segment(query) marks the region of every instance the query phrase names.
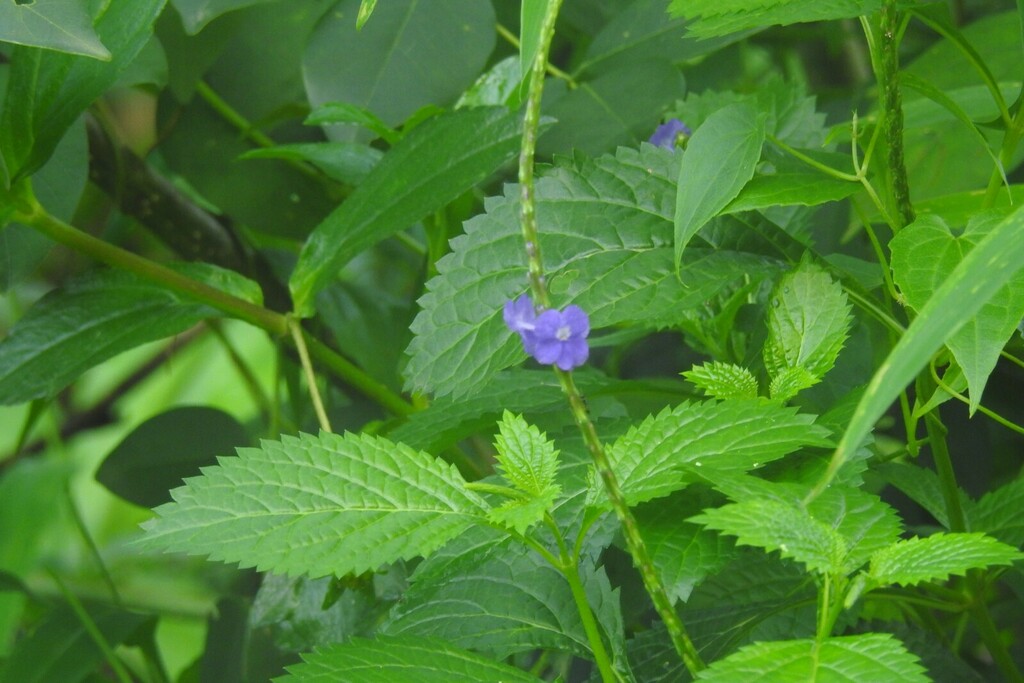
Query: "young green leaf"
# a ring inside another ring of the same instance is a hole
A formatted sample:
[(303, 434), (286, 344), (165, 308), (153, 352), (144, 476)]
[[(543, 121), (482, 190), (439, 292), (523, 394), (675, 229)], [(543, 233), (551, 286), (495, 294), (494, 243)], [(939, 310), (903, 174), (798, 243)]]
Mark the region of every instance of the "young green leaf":
[(818, 383), (821, 380), (805, 368), (800, 366), (784, 368), (772, 377), (769, 387), (769, 396), (773, 399), (782, 402), (787, 402), (801, 391)]
[(0, 41), (43, 48), (105, 60), (112, 57), (93, 29), (91, 18), (83, 2), (2, 2), (0, 6)]
[(303, 656), (303, 663), (287, 667), (289, 675), (275, 680), (279, 683), (332, 683), (343, 680), (349, 683), (450, 683), (454, 681), (502, 681), (510, 683), (541, 683), (541, 679), (525, 671), (478, 655), (436, 638), (391, 636), (382, 635), (372, 640), (356, 639), (340, 644), (331, 645)]
[(648, 418), (618, 439), (609, 449), (609, 457), (627, 501), (634, 504), (666, 495), (685, 486), (688, 477), (679, 466), (683, 464), (720, 471), (746, 471), (780, 458), (805, 446), (829, 446), (828, 430), (814, 424), (814, 417), (763, 401), (741, 401), (684, 403)]
[(439, 209), (484, 179), (515, 154), (520, 138), (519, 114), (502, 108), (465, 109), (442, 115), (418, 126), (382, 158), (352, 195), (324, 220), (307, 239), (289, 283), (298, 313), (309, 314), (312, 310), (313, 298), (353, 256), (379, 241), (410, 226), (424, 216)]
[(671, 0), (669, 11), (676, 16), (683, 16), (691, 20), (687, 28), (695, 37), (708, 38), (725, 35), (739, 31), (805, 22), (845, 19), (872, 14), (881, 7), (882, 0), (736, 0), (732, 2), (723, 2), (719, 0)]
[(968, 570), (996, 565), (1009, 565), (1024, 558), (1023, 554), (1016, 549), (981, 533), (939, 533), (931, 536), (900, 541), (875, 553), (871, 559), (869, 578), (874, 584), (882, 586), (894, 583), (905, 586), (930, 581), (944, 581), (951, 575), (965, 575)]
[(370, 18), (376, 6), (377, 0), (361, 0), (356, 22), (357, 29), (361, 29)]
[(699, 366), (695, 366), (692, 370), (682, 373), (686, 378), (704, 392), (709, 398), (724, 399), (752, 399), (758, 397), (758, 384), (756, 379), (750, 371), (745, 368), (733, 364), (717, 361), (712, 361)]
[[(955, 236), (940, 216), (925, 215), (903, 230), (891, 241), (893, 277), (913, 309), (920, 311), (948, 276), (993, 229), (999, 221), (999, 213), (974, 216), (960, 236)], [(969, 389), (971, 413), (977, 408), (989, 375), (994, 368), (1000, 352), (1024, 315), (1024, 271), (1020, 271), (996, 291), (974, 316), (964, 315), (965, 321), (961, 329), (945, 341), (966, 377)]]
[(499, 473), (519, 490), (532, 496), (540, 497), (549, 495), (552, 487), (557, 488), (554, 479), (558, 464), (558, 453), (553, 442), (548, 440), (536, 427), (530, 425), (520, 416), (505, 411), (496, 438), (495, 444), (497, 451), (496, 459)]
[(688, 144), (680, 166), (674, 217), (675, 263), (679, 264), (685, 249), (694, 235), (733, 200), (752, 177), (760, 157), (765, 135), (765, 118), (747, 103), (740, 103), (723, 108), (711, 115), (694, 132)]
[(770, 500), (752, 500), (745, 502), (728, 504), (722, 507), (708, 510), (687, 520), (738, 538), (737, 544), (759, 547), (769, 551), (780, 551), (781, 556), (804, 563), (809, 570), (819, 573), (841, 572), (846, 552), (846, 544), (842, 536), (833, 528), (817, 520), (807, 511), (792, 505)]
[[(779, 281), (771, 294), (768, 319), (769, 335), (764, 348), (765, 367), (774, 379), (790, 368), (803, 368), (813, 378), (820, 379), (832, 368), (847, 336), (852, 318), (847, 298), (840, 285), (818, 266), (803, 262)], [(799, 375), (785, 383), (790, 391), (796, 387), (807, 386), (807, 378), (800, 379)]]
[(829, 638), (821, 642), (810, 639), (754, 643), (742, 648), (737, 652), (714, 663), (697, 677), (698, 681), (716, 683), (734, 683), (739, 680), (750, 683), (845, 683), (928, 683), (929, 679), (916, 656), (908, 652), (898, 640), (886, 633), (869, 633), (860, 635)]
[[(182, 332), (203, 319), (222, 316), (219, 311), (125, 271), (98, 270), (83, 275), (39, 301), (0, 344), (0, 404), (8, 405), (54, 396), (86, 370), (128, 349)], [(259, 286), (235, 273), (202, 263), (177, 265), (175, 270), (242, 298), (259, 304), (262, 296)]]
[[(730, 237), (730, 233), (750, 236), (749, 226), (724, 218), (715, 237), (719, 249), (693, 246), (684, 257), (681, 283), (674, 273), (671, 246), (673, 188), (678, 172), (678, 157), (665, 150), (646, 145), (640, 150), (620, 148), (616, 155), (591, 160), (581, 156), (554, 168), (536, 182), (543, 259), (552, 293), (560, 303), (576, 303), (589, 314), (592, 328), (629, 322), (651, 329), (676, 323), (687, 308), (699, 305), (741, 277), (775, 271), (775, 260), (737, 249), (750, 244)], [(428, 282), (426, 295), (419, 300), (423, 309), (411, 327), (416, 335), (409, 347), (408, 384), (416, 389), (464, 395), (485, 384), (495, 373), (523, 360), (522, 344), (502, 321), (501, 306), (526, 291), (526, 262), (519, 225), (518, 188), (509, 187), (503, 197), (486, 200), (486, 212), (466, 222), (464, 235), (452, 240), (453, 252), (438, 262), (439, 275)]]
[(260, 449), (239, 449), (237, 458), (227, 458), (172, 493), (176, 501), (157, 508), (157, 517), (144, 525), (146, 533), (141, 542), (145, 547), (185, 552), (280, 573), (316, 576), (360, 573), (377, 569), (380, 565), (429, 553), (472, 526), (484, 522), (488, 507), (480, 497), (465, 489), (465, 483), (455, 468), (429, 455), (383, 439), (363, 435), (322, 433), (319, 437), (304, 435), (263, 442)]

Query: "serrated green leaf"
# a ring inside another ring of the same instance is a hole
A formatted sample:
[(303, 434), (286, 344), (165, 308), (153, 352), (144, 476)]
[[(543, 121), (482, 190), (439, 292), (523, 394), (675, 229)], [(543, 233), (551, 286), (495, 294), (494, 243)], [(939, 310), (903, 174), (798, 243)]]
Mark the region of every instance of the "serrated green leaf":
[(871, 559), (869, 578), (877, 585), (882, 586), (894, 583), (905, 586), (930, 581), (944, 581), (951, 575), (965, 575), (968, 570), (996, 565), (1009, 565), (1024, 558), (1023, 554), (1016, 549), (982, 533), (940, 533), (924, 538), (916, 537), (898, 542), (875, 553)]
[(553, 443), (534, 426), (530, 425), (520, 416), (505, 411), (495, 440), (497, 467), (499, 473), (519, 490), (533, 496), (544, 496), (554, 484), (554, 478), (558, 465), (558, 452)]
[(348, 642), (327, 647), (303, 656), (304, 663), (287, 667), (289, 675), (275, 679), (275, 683), (334, 683), (341, 680), (351, 683), (450, 683), (454, 681), (506, 681), (510, 683), (540, 683), (541, 679), (527, 672), (456, 647), (442, 639), (418, 637), (396, 637), (382, 635), (372, 640), (354, 639)]
[(545, 513), (550, 511), (559, 492), (557, 487), (546, 492), (540, 496), (507, 500), (497, 507), (492, 508), (488, 513), (488, 518), (492, 523), (512, 529), (520, 535), (524, 535), (533, 526), (544, 519)]
[(846, 547), (842, 571), (849, 573), (866, 563), (875, 552), (890, 545), (898, 539), (903, 530), (901, 521), (895, 510), (877, 496), (860, 489), (843, 486), (833, 486), (810, 503), (807, 509), (815, 519), (833, 528), (843, 537)]
[(239, 159), (283, 159), (309, 162), (321, 169), (327, 175), (340, 182), (351, 185), (361, 184), (383, 155), (379, 150), (359, 143), (325, 141), (313, 143), (298, 143), (253, 149), (241, 155)]
[[(539, 647), (566, 651), (584, 657), (591, 657), (589, 644), (568, 584), (562, 575), (535, 552), (514, 541), (496, 538), (494, 530), (476, 529), (458, 537), (422, 563), (411, 576), (411, 586), (381, 628), (381, 633), (414, 637), (439, 637), (456, 646), (483, 652), (502, 660), (511, 654)], [(605, 570), (584, 565), (580, 573), (585, 584), (593, 584), (593, 576)]]
[(208, 24), (217, 17), (234, 10), (270, 1), (271, 0), (169, 0), (177, 11), (186, 30), (189, 35), (194, 35), (200, 32)]
[[(491, 3), (474, 0), (432, 0), (428, 2), (385, 2), (377, 4), (371, 21), (358, 29), (356, 20), (362, 0), (339, 0), (324, 14), (306, 44), (302, 59), (302, 73), (308, 100), (314, 108), (328, 102), (343, 102), (365, 108), (391, 126), (398, 125), (426, 105), (446, 106), (454, 102), (479, 74), (494, 49), (496, 39), (494, 10)], [(350, 130), (332, 138), (353, 140)]]
[(737, 681), (773, 683), (892, 683), (928, 683), (928, 678), (917, 657), (909, 653), (898, 640), (885, 633), (870, 633), (861, 635), (829, 638), (819, 643), (812, 639), (766, 642), (749, 645), (717, 662), (698, 674), (697, 680), (718, 683), (733, 683)]
[(465, 483), (455, 468), (429, 455), (386, 440), (363, 435), (321, 433), (319, 437), (304, 435), (263, 442), (260, 449), (239, 449), (239, 458), (222, 458), (218, 467), (210, 468), (172, 493), (176, 502), (156, 508), (157, 517), (144, 525), (147, 532), (141, 542), (146, 547), (185, 552), (279, 573), (319, 576), (358, 573), (377, 569), (380, 565), (429, 553), (454, 536), (483, 521), (488, 507), (479, 496), (464, 489)]
[(618, 439), (609, 449), (608, 455), (627, 500), (634, 504), (666, 495), (685, 486), (687, 476), (680, 466), (686, 464), (703, 469), (744, 472), (782, 457), (805, 446), (828, 446), (827, 430), (814, 424), (814, 417), (767, 402), (743, 400), (735, 401), (691, 403), (686, 402), (650, 417)]
[(95, 99), (114, 83), (150, 39), (153, 25), (166, 0), (138, 0), (133, 2), (110, 3), (95, 22), (94, 27), (101, 42), (112, 54), (109, 62), (31, 47), (19, 46), (12, 50), (6, 102), (18, 102), (21, 106), (6, 106), (0, 118), (0, 147), (12, 183), (30, 175), (45, 163), (68, 128)]
[[(771, 294), (768, 318), (769, 336), (764, 348), (764, 359), (766, 368), (773, 379), (789, 368), (804, 368), (813, 378), (821, 378), (832, 368), (847, 336), (852, 319), (846, 295), (839, 284), (820, 268), (808, 262), (803, 262), (779, 281)], [(800, 387), (801, 379), (799, 374), (788, 382), (789, 387)]]
[(289, 283), (297, 312), (311, 313), (313, 297), (351, 258), (373, 244), (411, 225), (424, 216), (439, 209), (485, 178), (513, 156), (518, 148), (521, 126), (518, 113), (502, 108), (479, 108), (460, 110), (437, 117), (417, 127), (381, 159), (357, 190), (321, 223), (306, 241)]
[(640, 506), (635, 510), (636, 519), (652, 560), (671, 599), (685, 602), (695, 587), (708, 576), (724, 567), (735, 554), (733, 543), (722, 536), (685, 520), (701, 510), (703, 499), (686, 491), (649, 505)]
[(1020, 514), (1024, 507), (1024, 478), (1019, 478), (983, 496), (972, 509), (967, 507), (970, 527), (974, 531), (984, 532), (1005, 543), (1020, 547), (1024, 542), (1024, 515)]
[(838, 572), (842, 570), (846, 549), (845, 541), (837, 531), (817, 520), (806, 511), (795, 506), (775, 501), (763, 500), (754, 500), (745, 502), (728, 504), (722, 507), (708, 510), (687, 520), (738, 538), (737, 544), (758, 547), (770, 552), (778, 550), (782, 557), (793, 559), (806, 565), (810, 570), (820, 573)]
[(675, 261), (679, 263), (683, 253), (692, 237), (738, 195), (740, 191), (753, 176), (765, 137), (765, 118), (748, 104), (740, 103), (725, 107), (708, 117), (694, 132), (687, 145), (680, 168), (674, 216), (674, 237)]
[[(893, 278), (913, 308), (919, 313), (949, 275), (986, 236), (992, 232), (999, 220), (1000, 215), (991, 213), (974, 216), (960, 236), (955, 236), (940, 216), (924, 216), (902, 230), (891, 242)], [(1019, 272), (997, 290), (972, 317), (966, 315), (961, 329), (947, 339), (946, 343), (967, 379), (971, 413), (975, 411), (981, 399), (988, 377), (994, 368), (1001, 350), (1024, 315), (1024, 272)]]
[(672, 0), (668, 8), (672, 14), (694, 20), (688, 27), (694, 36), (705, 38), (725, 35), (744, 30), (804, 22), (837, 20), (872, 14), (880, 8), (882, 0)]
[(91, 16), (82, 0), (36, 0), (26, 3), (0, 1), (0, 41), (43, 48), (105, 60), (109, 60), (111, 56), (93, 29)]
[[(536, 191), (542, 255), (552, 292), (559, 304), (574, 302), (588, 312), (593, 329), (626, 322), (653, 329), (677, 322), (687, 308), (699, 305), (744, 275), (771, 272), (775, 266), (770, 258), (733, 250), (737, 241), (721, 240), (718, 250), (693, 246), (685, 256), (680, 283), (673, 270), (671, 245), (673, 185), (678, 175), (678, 156), (646, 144), (639, 150), (620, 148), (615, 157), (578, 158), (571, 164), (558, 166), (536, 181)], [(411, 327), (416, 336), (409, 347), (408, 386), (423, 390), (464, 395), (485, 384), (495, 373), (525, 359), (521, 343), (504, 323), (500, 312), (505, 302), (525, 292), (526, 262), (519, 225), (518, 188), (510, 186), (503, 197), (485, 201), (486, 212), (464, 223), (465, 234), (451, 241), (453, 252), (438, 262), (439, 275), (428, 282), (426, 295), (419, 301), (423, 309)], [(731, 221), (728, 226), (749, 235), (747, 228)]]
[(787, 402), (801, 391), (818, 383), (820, 379), (803, 367), (797, 366), (784, 368), (772, 377), (769, 388), (769, 396), (773, 399), (783, 402)]
[(709, 398), (722, 399), (752, 399), (758, 397), (758, 384), (756, 379), (750, 371), (740, 366), (719, 361), (711, 361), (695, 367), (691, 370), (681, 374), (704, 392)]
[(105, 457), (94, 477), (110, 491), (123, 499), (144, 507), (151, 508), (170, 501), (169, 490), (181, 485), (183, 478), (199, 475), (201, 467), (215, 464), (217, 455), (228, 453), (249, 441), (245, 429), (234, 417), (217, 409), (201, 406), (184, 406), (166, 411), (147, 420), (137, 427)]
[[(0, 344), (0, 404), (10, 405), (53, 396), (86, 370), (128, 349), (182, 332), (203, 319), (222, 316), (220, 311), (124, 271), (99, 270), (84, 274), (39, 301)], [(244, 277), (208, 264), (178, 264), (175, 269), (183, 274), (255, 303), (262, 301), (259, 286)]]

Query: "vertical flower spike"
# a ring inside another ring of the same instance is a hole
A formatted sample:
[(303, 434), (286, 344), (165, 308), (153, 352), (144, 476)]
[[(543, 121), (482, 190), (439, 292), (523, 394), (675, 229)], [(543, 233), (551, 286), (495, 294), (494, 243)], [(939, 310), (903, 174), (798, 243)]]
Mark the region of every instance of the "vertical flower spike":
[(692, 133), (691, 129), (678, 119), (674, 118), (658, 127), (649, 139), (650, 143), (659, 147), (671, 150), (681, 146)]
[(588, 316), (579, 306), (571, 305), (562, 310), (549, 309), (537, 316), (532, 303), (527, 295), (508, 301), (504, 308), (503, 315), (506, 325), (521, 337), (525, 351), (542, 364), (555, 365), (566, 372), (584, 364), (589, 356), (589, 349), (586, 339), (590, 329)]

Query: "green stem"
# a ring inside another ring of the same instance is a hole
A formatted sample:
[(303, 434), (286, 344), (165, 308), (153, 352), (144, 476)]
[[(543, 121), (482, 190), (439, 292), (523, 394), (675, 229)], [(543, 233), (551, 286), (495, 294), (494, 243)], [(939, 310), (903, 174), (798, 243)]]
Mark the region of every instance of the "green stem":
[[(571, 75), (553, 65), (546, 63), (545, 66), (546, 72), (550, 75), (566, 82), (570, 89), (575, 89), (578, 85)], [(513, 46), (516, 50), (520, 50), (520, 42), (517, 36), (502, 24), (498, 23), (496, 29), (499, 35)]]
[(103, 654), (105, 659), (121, 683), (132, 683), (132, 678), (122, 662), (118, 658), (98, 627), (79, 600), (67, 588), (56, 573), (48, 569), (48, 572), (55, 582), (58, 588), (80, 621), (84, 629)]
[(300, 359), (301, 364), (307, 381), (308, 389), (320, 427), (323, 431), (333, 432), (321, 398), (316, 377), (303, 336), (301, 327), (296, 319), (289, 317), (289, 330)]
[(604, 643), (600, 629), (595, 618), (579, 574), (578, 558), (574, 554), (570, 555), (559, 529), (548, 514), (546, 523), (552, 530), (560, 551), (560, 561), (556, 566), (568, 582), (597, 666), (604, 683), (616, 683), (620, 679), (613, 666)]
[[(52, 216), (32, 197), (26, 208), (15, 213), (14, 220), (29, 226), (58, 242), (103, 263), (130, 272), (208, 305), (231, 316), (249, 323), (277, 337), (284, 337), (288, 332), (288, 322), (286, 316), (225, 293), (152, 261), (91, 236)], [(311, 354), (331, 370), (334, 374), (397, 415), (406, 415), (414, 411), (411, 404), (321, 342), (307, 335), (306, 342)]]
[(73, 498), (70, 485), (65, 483), (65, 493), (74, 522), (96, 563), (103, 578), (109, 589), (113, 603), (119, 607), (123, 607), (122, 599), (96, 543), (89, 531)]
[[(1024, 676), (1009, 653), (981, 595), (975, 595), (976, 601), (972, 606), (970, 611), (973, 622), (997, 666), (1010, 683), (1024, 683)], [(976, 583), (970, 579), (976, 578), (976, 572), (972, 572), (968, 578), (970, 583)]]
[[(929, 412), (924, 419), (930, 445), (951, 531), (956, 532), (965, 532), (967, 528), (967, 523), (961, 502), (959, 489), (945, 437), (947, 431), (933, 411)], [(918, 388), (920, 396), (931, 395), (919, 381)]]
[(878, 82), (881, 94), (881, 103), (884, 114), (883, 122), (888, 148), (888, 167), (892, 192), (900, 220), (897, 229), (914, 222), (915, 216), (910, 198), (903, 143), (903, 114), (898, 69), (898, 52), (900, 25), (903, 19), (897, 8), (897, 0), (885, 0), (881, 13), (879, 44), (880, 52)]
[[(629, 508), (582, 397), (574, 383), (572, 373), (554, 369), (570, 405), (575, 420), (602, 480), (608, 497), (623, 529), (628, 548), (640, 573), (644, 585), (666, 627), (675, 648), (692, 676), (704, 668), (704, 664), (686, 631), (654, 567), (636, 522)], [(542, 23), (540, 43), (530, 76), (519, 162), (521, 228), (527, 254), (529, 281), (535, 305), (542, 309), (551, 306), (544, 275), (535, 210), (534, 161), (547, 59), (561, 0), (549, 0)]]

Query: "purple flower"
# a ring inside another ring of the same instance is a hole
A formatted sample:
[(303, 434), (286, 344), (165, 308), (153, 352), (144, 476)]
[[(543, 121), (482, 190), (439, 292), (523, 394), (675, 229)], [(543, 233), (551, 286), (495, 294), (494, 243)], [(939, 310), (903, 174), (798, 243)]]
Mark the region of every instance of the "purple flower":
[(674, 118), (661, 125), (659, 125), (648, 141), (652, 144), (667, 149), (674, 150), (680, 143), (691, 135), (693, 131), (680, 120)]
[(520, 335), (526, 352), (532, 356), (536, 345), (534, 334), (535, 324), (537, 318), (533, 304), (529, 297), (524, 294), (517, 299), (508, 301), (505, 305), (503, 313), (504, 321), (509, 328)]
[(515, 300), (507, 302), (504, 308), (504, 319), (508, 327), (520, 335), (525, 351), (542, 364), (553, 364), (566, 372), (584, 364), (589, 356), (589, 350), (586, 338), (590, 329), (588, 315), (579, 307), (571, 304), (562, 311), (551, 309), (546, 310), (538, 316), (528, 296), (524, 295)]

